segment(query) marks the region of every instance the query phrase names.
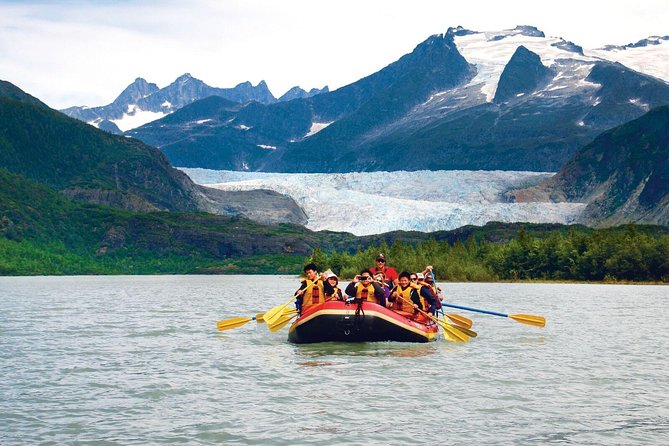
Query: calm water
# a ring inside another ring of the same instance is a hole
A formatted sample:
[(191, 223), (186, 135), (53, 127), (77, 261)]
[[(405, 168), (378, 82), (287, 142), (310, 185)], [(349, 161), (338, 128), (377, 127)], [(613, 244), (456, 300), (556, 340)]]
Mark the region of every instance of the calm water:
[(251, 322), (239, 329), (217, 333), (216, 320), (251, 315), (286, 301), (299, 284), (295, 277), (261, 276), (154, 276), (124, 277), (0, 278), (0, 444), (315, 444), (635, 444), (669, 445), (668, 308), (669, 287), (649, 286), (513, 284), (446, 284), (451, 303), (510, 313), (524, 312), (546, 316), (549, 324), (544, 329), (520, 324), (507, 318), (460, 312), (474, 320), (479, 337), (464, 345), (440, 341), (426, 345), (393, 343), (292, 345), (286, 342), (287, 330), (272, 334), (264, 326)]

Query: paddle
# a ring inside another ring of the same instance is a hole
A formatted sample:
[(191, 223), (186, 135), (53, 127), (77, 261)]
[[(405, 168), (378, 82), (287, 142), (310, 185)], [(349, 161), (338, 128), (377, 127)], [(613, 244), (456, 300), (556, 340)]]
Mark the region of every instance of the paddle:
[[(452, 340), (456, 342), (466, 342), (469, 340), (469, 336), (462, 331), (458, 327), (447, 323), (418, 308), (416, 308), (417, 311), (426, 316), (440, 326), (441, 326), (444, 331), (448, 333), (449, 336), (445, 336), (446, 339)], [(414, 305), (413, 302), (400, 295), (399, 297), (410, 305)]]
[[(447, 317), (457, 325), (460, 327), (463, 327), (469, 329), (472, 327), (473, 323), (471, 319), (455, 314), (447, 314), (442, 310), (440, 310), (443, 315)], [(436, 277), (435, 276), (432, 269), (429, 270), (434, 285), (435, 291), (435, 297), (437, 297), (437, 291), (438, 285), (436, 281)]]
[(471, 337), (477, 337), (478, 333), (473, 330), (472, 330), (469, 328), (458, 325), (455, 325), (456, 328), (466, 334)]
[(473, 324), (472, 320), (463, 316), (451, 313), (447, 314), (442, 312), (442, 314), (446, 317), (447, 317), (452, 321), (459, 327), (464, 328), (471, 328)]
[(237, 317), (225, 320), (222, 320), (217, 323), (217, 327), (219, 331), (223, 331), (240, 327), (253, 320), (256, 320), (256, 317), (248, 318), (250, 317)]
[(269, 324), (268, 327), (271, 332), (275, 332), (279, 330), (285, 326), (293, 319), (298, 316), (297, 311), (293, 310), (293, 311), (283, 314), (277, 321), (272, 324)]
[(285, 308), (296, 298), (291, 298), (291, 300), (282, 305), (277, 306), (263, 313), (259, 313), (252, 317), (237, 317), (224, 320), (218, 322), (217, 327), (219, 331), (223, 331), (238, 328), (253, 320), (260, 322), (266, 322), (269, 324), (275, 323), (283, 314)]
[(545, 317), (526, 314), (507, 314), (486, 310), (484, 310), (468, 307), (450, 304), (442, 303), (442, 305), (447, 307), (476, 312), (510, 318), (516, 321), (524, 324), (536, 326), (540, 327), (544, 327), (546, 322)]
[(283, 310), (295, 300), (297, 296), (294, 296), (284, 304), (277, 306), (265, 312), (263, 318), (268, 325), (274, 324), (282, 315)]

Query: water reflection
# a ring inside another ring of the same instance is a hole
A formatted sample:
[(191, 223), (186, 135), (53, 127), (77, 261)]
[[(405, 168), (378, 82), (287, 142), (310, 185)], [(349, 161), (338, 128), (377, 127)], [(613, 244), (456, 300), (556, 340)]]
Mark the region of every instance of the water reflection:
[[(348, 343), (326, 342), (328, 343), (304, 344), (295, 346), (295, 355), (310, 358), (329, 356), (346, 357), (346, 356), (365, 357), (395, 357), (412, 358), (429, 356), (435, 354), (438, 350), (436, 343), (410, 343), (388, 342)], [(305, 365), (309, 362), (315, 361), (305, 361)]]

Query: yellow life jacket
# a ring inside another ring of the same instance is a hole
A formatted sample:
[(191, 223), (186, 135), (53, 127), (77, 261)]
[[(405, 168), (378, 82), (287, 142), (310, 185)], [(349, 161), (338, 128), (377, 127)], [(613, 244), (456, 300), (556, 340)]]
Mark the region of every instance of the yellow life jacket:
[(428, 286), (424, 284), (410, 284), (410, 288), (411, 287), (416, 290), (416, 292), (418, 295), (420, 303), (421, 308), (423, 311), (427, 311), (429, 307), (429, 305), (427, 301), (421, 294), (421, 290), (423, 286)]
[(319, 278), (314, 281), (310, 281), (309, 279), (305, 279), (305, 283), (307, 284), (304, 294), (302, 296), (302, 307), (303, 309), (310, 306), (317, 305), (324, 302), (325, 297), (324, 292), (323, 281)]
[(356, 286), (356, 298), (365, 301), (374, 303), (379, 304), (379, 300), (376, 296), (374, 286), (370, 284), (366, 286), (359, 282)]
[(330, 294), (326, 294), (326, 300), (339, 300), (343, 297), (343, 293), (339, 287), (335, 286), (334, 288), (333, 286), (333, 292)]
[(400, 296), (394, 299), (392, 310), (396, 311), (414, 314), (413, 303), (411, 299), (411, 294), (413, 289), (410, 285), (403, 289), (402, 287), (398, 285), (396, 291)]

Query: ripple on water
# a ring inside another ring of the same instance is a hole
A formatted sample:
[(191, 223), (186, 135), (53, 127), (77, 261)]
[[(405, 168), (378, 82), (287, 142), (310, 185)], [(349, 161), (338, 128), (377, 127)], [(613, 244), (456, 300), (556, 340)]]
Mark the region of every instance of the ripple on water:
[[(479, 337), (464, 345), (439, 341), (428, 344), (373, 343), (361, 344), (329, 343), (296, 346), (286, 342), (286, 330), (270, 334), (265, 325), (252, 322), (236, 330), (215, 332), (216, 320), (237, 316), (248, 316), (284, 302), (298, 284), (296, 278), (252, 276), (218, 277), (150, 277), (0, 278), (0, 422), (4, 444), (75, 443), (172, 444), (425, 444), (429, 443), (510, 444), (664, 444), (669, 435), (669, 384), (664, 376), (667, 365), (666, 287), (577, 285), (475, 284), (444, 284), (453, 303), (497, 311), (542, 314), (549, 320), (545, 329), (523, 325), (505, 318), (469, 313)], [(247, 296), (263, 295), (268, 288), (276, 292), (261, 304)]]

